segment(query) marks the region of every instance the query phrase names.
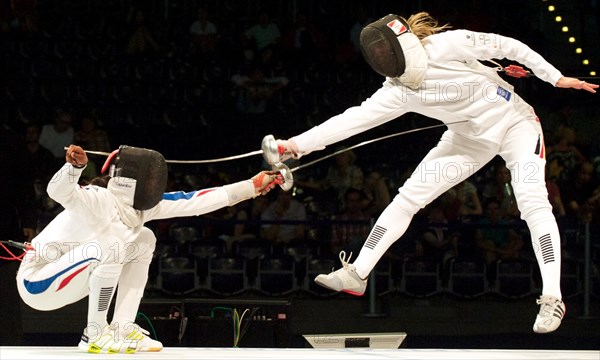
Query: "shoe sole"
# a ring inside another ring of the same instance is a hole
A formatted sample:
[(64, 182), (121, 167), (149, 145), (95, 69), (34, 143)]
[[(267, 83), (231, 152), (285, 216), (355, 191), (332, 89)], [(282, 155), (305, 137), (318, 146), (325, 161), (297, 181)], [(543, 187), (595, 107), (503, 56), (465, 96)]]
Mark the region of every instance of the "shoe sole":
[(323, 287), (333, 291), (340, 292), (348, 293), (348, 294), (356, 296), (363, 296), (364, 294), (364, 292), (360, 293), (355, 291), (345, 289), (339, 290), (333, 288), (327, 285), (316, 278), (314, 279), (315, 283)]
[(150, 349), (139, 350), (136, 352), (159, 352), (163, 349), (161, 348), (148, 348)]
[(80, 344), (79, 343), (78, 348), (81, 352), (90, 353), (100, 354), (113, 353), (123, 353), (130, 354), (138, 352), (159, 352), (163, 349), (161, 348), (152, 348), (136, 350), (130, 349), (125, 350), (127, 351), (121, 352), (116, 352), (108, 350), (104, 350), (94, 345), (88, 344)]
[[(124, 351), (116, 351), (108, 349), (108, 350), (99, 347), (94, 345), (89, 345), (88, 347), (80, 346), (78, 346), (78, 349), (82, 352), (96, 354), (133, 354), (140, 351), (138, 351), (129, 348)], [(160, 350), (155, 350), (158, 351)]]
[(342, 290), (342, 292), (352, 295), (357, 296), (363, 296), (364, 294), (364, 292), (362, 293), (355, 292), (350, 290)]

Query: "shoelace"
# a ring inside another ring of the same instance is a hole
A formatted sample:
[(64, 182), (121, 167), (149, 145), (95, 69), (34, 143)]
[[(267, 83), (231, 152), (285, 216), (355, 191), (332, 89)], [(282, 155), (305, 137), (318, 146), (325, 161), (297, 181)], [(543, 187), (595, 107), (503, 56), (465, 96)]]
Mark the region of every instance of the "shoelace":
[(557, 301), (554, 301), (550, 299), (545, 297), (541, 297), (541, 298), (536, 300), (537, 305), (544, 305), (541, 307), (540, 314), (541, 312), (543, 316), (551, 316), (551, 309), (553, 308), (553, 304)]
[[(150, 332), (137, 324), (133, 325), (135, 326), (133, 330), (127, 335), (127, 338), (133, 338), (137, 340), (140, 340), (150, 335)], [(139, 337), (137, 336), (139, 333)]]
[(347, 269), (350, 261), (352, 257), (352, 252), (349, 253), (347, 260), (346, 259), (346, 253), (343, 249), (341, 252), (340, 250), (339, 257), (341, 264), (342, 262), (343, 269)]

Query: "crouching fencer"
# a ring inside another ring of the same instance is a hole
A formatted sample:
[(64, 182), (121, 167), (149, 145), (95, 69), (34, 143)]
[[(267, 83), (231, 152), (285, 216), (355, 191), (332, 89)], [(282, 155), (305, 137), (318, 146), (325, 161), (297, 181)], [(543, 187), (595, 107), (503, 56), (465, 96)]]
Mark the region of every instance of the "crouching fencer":
[[(63, 206), (64, 210), (34, 239), (21, 264), (17, 276), (17, 287), (24, 302), (35, 309), (46, 311), (58, 309), (88, 296), (87, 324), (78, 347), (82, 351), (96, 353), (131, 353), (139, 351), (161, 351), (161, 342), (150, 338), (148, 332), (134, 323), (148, 278), (149, 268), (157, 239), (151, 230), (143, 226), (149, 220), (204, 214), (269, 192), (280, 180), (280, 175), (275, 172), (261, 172), (248, 180), (218, 187), (189, 192), (165, 192), (168, 174), (166, 161), (161, 154), (153, 150), (123, 146), (111, 154), (103, 169), (110, 167), (110, 176), (96, 179), (90, 186), (78, 186), (78, 180), (88, 161), (87, 155), (81, 147), (71, 145), (66, 152), (66, 163), (54, 176), (47, 186), (48, 195)], [(112, 322), (108, 322), (107, 313), (118, 286)]]
[(579, 89), (594, 93), (598, 85), (565, 76), (540, 55), (518, 40), (491, 33), (482, 33), (466, 30), (447, 30), (447, 25), (440, 26), (435, 19), (422, 12), (405, 19), (396, 15), (388, 15), (364, 27), (359, 38), (363, 55), (373, 70), (386, 77), (382, 87), (360, 104), (288, 140), (277, 140), (281, 162), (290, 157), (297, 158), (397, 118), (408, 112), (414, 112), (443, 121), (448, 127), (436, 146), (428, 153), (377, 220), (355, 261), (351, 263), (345, 253), (340, 253), (342, 268), (331, 273), (317, 276), (315, 282), (332, 290), (361, 295), (365, 292), (368, 276), (388, 248), (405, 233), (414, 214), (456, 184), (460, 183), (499, 154), (512, 172), (512, 184), (521, 216), (527, 222), (543, 281), (542, 295), (536, 302), (541, 306), (532, 329), (537, 333), (547, 333), (558, 329), (565, 312), (560, 286), (561, 264), (560, 235), (547, 194), (544, 175), (545, 163), (544, 136), (540, 122), (532, 107), (515, 93), (512, 86), (498, 75), (497, 69), (485, 66), (478, 60), (509, 59), (525, 65), (540, 79), (556, 87)]

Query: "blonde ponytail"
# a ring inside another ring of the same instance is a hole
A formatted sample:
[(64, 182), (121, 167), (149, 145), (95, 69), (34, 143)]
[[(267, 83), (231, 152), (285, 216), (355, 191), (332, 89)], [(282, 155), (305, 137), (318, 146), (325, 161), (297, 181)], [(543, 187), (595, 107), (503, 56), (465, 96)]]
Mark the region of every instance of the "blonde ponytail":
[(413, 34), (414, 34), (421, 40), (430, 35), (432, 35), (450, 28), (451, 27), (449, 24), (439, 25), (438, 21), (426, 12), (420, 12), (412, 15), (406, 20)]

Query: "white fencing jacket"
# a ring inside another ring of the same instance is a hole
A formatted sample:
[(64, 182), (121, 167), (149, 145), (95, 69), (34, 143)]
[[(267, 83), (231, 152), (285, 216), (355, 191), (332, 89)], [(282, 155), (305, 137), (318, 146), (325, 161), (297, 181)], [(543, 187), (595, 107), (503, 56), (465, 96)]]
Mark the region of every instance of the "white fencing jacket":
[(121, 218), (120, 208), (127, 207), (108, 189), (96, 186), (79, 186), (78, 182), (83, 169), (75, 168), (67, 162), (54, 176), (48, 185), (47, 190), (50, 197), (62, 205), (66, 209), (56, 216), (33, 241), (34, 247), (42, 252), (35, 257), (50, 261), (80, 245), (90, 242), (100, 242), (104, 239), (119, 239), (119, 243), (126, 244), (135, 240), (144, 223), (150, 220), (199, 215), (204, 214), (255, 196), (255, 190), (251, 180), (244, 181), (224, 186), (189, 192), (173, 192), (165, 193), (162, 200), (154, 208), (144, 211), (132, 210), (138, 217), (137, 224), (126, 225), (131, 219), (125, 220)]

